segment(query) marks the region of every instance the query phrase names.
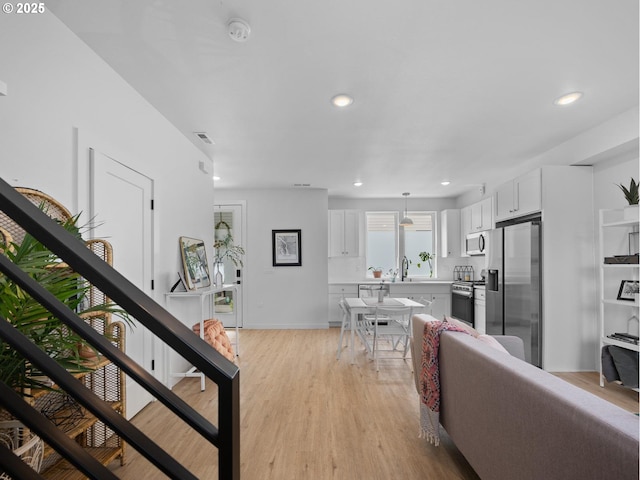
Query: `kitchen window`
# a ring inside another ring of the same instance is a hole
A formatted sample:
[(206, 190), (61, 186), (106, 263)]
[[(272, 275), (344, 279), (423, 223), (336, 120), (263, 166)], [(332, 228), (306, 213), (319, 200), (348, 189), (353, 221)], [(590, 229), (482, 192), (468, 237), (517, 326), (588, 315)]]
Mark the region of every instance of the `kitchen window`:
[[(411, 261), (408, 272), (410, 277), (430, 277), (430, 268), (428, 263), (421, 260), (418, 254), (422, 252), (435, 253), (435, 240), (436, 236), (435, 227), (436, 212), (430, 211), (407, 212), (414, 223), (410, 226), (404, 227), (399, 226), (399, 212), (366, 212), (366, 255), (367, 267), (382, 267), (384, 277), (389, 277), (389, 271), (397, 270), (400, 278), (400, 265), (404, 255)], [(433, 277), (436, 277), (436, 263), (435, 259), (431, 261), (433, 270)], [(372, 276), (371, 272), (367, 271), (367, 276)]]

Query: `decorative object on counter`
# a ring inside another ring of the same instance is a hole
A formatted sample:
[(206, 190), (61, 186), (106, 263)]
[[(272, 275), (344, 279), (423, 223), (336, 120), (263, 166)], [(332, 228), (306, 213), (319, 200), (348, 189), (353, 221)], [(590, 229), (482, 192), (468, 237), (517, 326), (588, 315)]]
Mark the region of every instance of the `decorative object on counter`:
[(472, 266), (455, 266), (454, 268), (453, 275), (454, 281), (464, 281), (468, 282), (474, 280), (474, 270)]
[(401, 226), (408, 226), (413, 225), (413, 221), (408, 217), (407, 202), (407, 198), (410, 194), (409, 192), (405, 192), (402, 194), (405, 198), (405, 208), (404, 215), (399, 224)]
[(381, 278), (382, 272), (382, 268), (380, 267), (369, 267), (368, 270), (371, 270), (374, 278)]
[(635, 301), (636, 297), (640, 291), (640, 283), (636, 280), (622, 280), (621, 282), (619, 291), (617, 297), (618, 300)]
[(396, 269), (391, 268), (388, 272), (388, 276), (390, 277), (390, 281), (394, 284), (398, 275), (398, 270)]
[(273, 266), (301, 266), (301, 229), (295, 230), (272, 230), (272, 254)]
[(639, 201), (638, 184), (633, 177), (632, 177), (628, 188), (622, 184), (618, 184), (618, 186), (622, 191), (624, 195), (625, 199), (628, 203), (628, 206), (624, 208), (624, 216), (625, 220), (639, 220), (639, 212), (638, 207)]
[(182, 236), (179, 240), (184, 271), (188, 289), (191, 290), (210, 286), (211, 282), (206, 254), (205, 243), (201, 240)]
[[(427, 262), (430, 272), (429, 277), (432, 278), (433, 276), (433, 271), (432, 260), (435, 259), (435, 254), (434, 254), (422, 251), (424, 252), (419, 252), (418, 256), (419, 256), (422, 262)], [(416, 267), (421, 268), (421, 263), (418, 263)]]

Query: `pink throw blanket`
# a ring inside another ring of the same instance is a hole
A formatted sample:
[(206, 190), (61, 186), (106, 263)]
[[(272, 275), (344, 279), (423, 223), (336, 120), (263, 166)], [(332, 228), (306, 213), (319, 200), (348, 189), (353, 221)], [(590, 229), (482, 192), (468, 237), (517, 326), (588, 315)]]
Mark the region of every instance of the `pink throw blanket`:
[(440, 391), (440, 381), (438, 355), (440, 340), (440, 336), (443, 331), (454, 331), (467, 332), (462, 328), (452, 323), (440, 321), (425, 322), (423, 341), (423, 346), (421, 366), (421, 376), (420, 429), (420, 438), (425, 438), (436, 447), (440, 444), (439, 429)]

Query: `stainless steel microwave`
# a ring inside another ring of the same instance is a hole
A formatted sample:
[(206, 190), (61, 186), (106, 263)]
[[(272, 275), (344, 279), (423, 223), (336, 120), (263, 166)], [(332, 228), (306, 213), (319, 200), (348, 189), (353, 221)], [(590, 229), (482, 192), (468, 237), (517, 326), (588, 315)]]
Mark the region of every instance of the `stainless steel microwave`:
[(473, 233), (467, 234), (465, 242), (467, 255), (485, 255), (487, 248), (488, 232), (477, 232)]

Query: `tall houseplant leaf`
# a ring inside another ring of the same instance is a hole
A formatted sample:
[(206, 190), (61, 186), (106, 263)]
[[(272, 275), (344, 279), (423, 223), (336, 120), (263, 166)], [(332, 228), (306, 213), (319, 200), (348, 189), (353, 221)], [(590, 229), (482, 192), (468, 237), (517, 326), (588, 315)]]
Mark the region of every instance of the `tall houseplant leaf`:
[[(14, 282), (0, 272), (0, 315), (4, 318), (52, 358), (67, 369), (73, 372), (87, 371), (91, 369), (79, 354), (79, 349), (88, 344)], [(27, 232), (21, 244), (14, 243), (0, 250), (5, 255), (14, 263), (71, 310), (79, 313), (84, 310), (85, 299), (90, 287), (82, 277), (60, 261), (58, 257)], [(15, 389), (24, 392), (32, 388), (42, 388), (47, 386), (39, 378), (43, 375), (8, 344), (0, 338), (0, 381)], [(73, 217), (61, 225), (80, 239), (80, 231), (76, 224), (78, 217)], [(95, 306), (90, 309), (118, 313), (122, 316), (123, 312), (112, 304)], [(124, 314), (125, 321), (128, 317)]]
[(625, 198), (629, 205), (638, 205), (639, 201), (638, 184), (633, 177), (630, 183), (629, 188), (619, 183), (618, 186), (622, 191), (625, 197)]

